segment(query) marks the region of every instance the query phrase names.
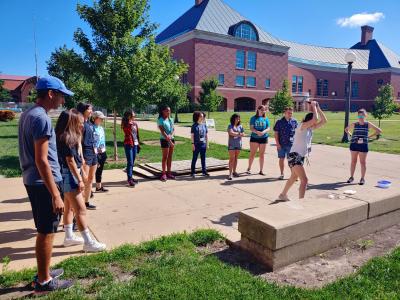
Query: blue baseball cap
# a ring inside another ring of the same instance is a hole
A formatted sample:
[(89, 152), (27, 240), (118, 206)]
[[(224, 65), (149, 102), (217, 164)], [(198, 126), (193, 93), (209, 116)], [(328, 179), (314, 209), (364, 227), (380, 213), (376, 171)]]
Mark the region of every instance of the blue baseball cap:
[(36, 85), (36, 90), (53, 90), (58, 91), (64, 94), (64, 95), (73, 96), (74, 94), (73, 92), (67, 89), (65, 85), (59, 78), (51, 76), (40, 77)]

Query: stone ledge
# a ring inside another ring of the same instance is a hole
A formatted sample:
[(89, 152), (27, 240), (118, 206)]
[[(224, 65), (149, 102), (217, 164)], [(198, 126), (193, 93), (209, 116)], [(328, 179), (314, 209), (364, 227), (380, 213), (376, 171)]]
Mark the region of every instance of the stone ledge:
[(293, 209), (286, 203), (275, 204), (240, 212), (239, 219), (239, 232), (244, 236), (272, 250), (276, 250), (318, 236), (340, 229), (367, 219), (368, 211), (368, 203), (352, 199), (334, 200), (315, 198), (311, 198), (300, 202), (304, 209)]
[(235, 245), (250, 253), (258, 260), (273, 270), (280, 268), (313, 255), (319, 254), (339, 245), (347, 240), (353, 240), (374, 232), (379, 231), (394, 225), (400, 223), (400, 209), (392, 212), (365, 220), (342, 229), (335, 231), (294, 244), (277, 250), (273, 250), (247, 237), (242, 234), (240, 242)]

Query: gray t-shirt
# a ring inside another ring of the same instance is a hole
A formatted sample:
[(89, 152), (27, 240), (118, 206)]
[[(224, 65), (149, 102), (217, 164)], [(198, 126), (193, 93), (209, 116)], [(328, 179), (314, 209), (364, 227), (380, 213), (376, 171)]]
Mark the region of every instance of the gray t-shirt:
[(23, 177), (23, 181), (25, 185), (38, 185), (43, 184), (43, 180), (41, 178), (35, 163), (34, 141), (47, 137), (49, 141), (48, 150), (48, 159), (53, 175), (55, 182), (61, 182), (62, 178), (57, 154), (56, 139), (55, 133), (50, 119), (43, 107), (35, 105), (22, 114), (19, 121), (19, 134), (18, 138), (19, 144), (19, 153), (20, 165)]
[[(241, 149), (242, 147), (242, 137), (240, 136), (233, 136), (229, 135), (228, 146), (229, 149)], [(229, 124), (227, 131), (231, 130), (236, 133), (243, 133), (244, 131), (242, 125), (237, 126), (237, 127), (230, 125)]]

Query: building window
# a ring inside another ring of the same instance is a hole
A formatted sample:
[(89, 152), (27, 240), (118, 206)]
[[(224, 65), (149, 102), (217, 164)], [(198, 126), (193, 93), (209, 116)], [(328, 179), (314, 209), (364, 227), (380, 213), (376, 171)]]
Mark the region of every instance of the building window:
[(182, 75), (182, 77), (181, 81), (183, 84), (187, 84), (188, 82), (188, 74), (186, 73)]
[(265, 83), (265, 87), (266, 89), (270, 89), (271, 85), (271, 79), (266, 79)]
[(248, 53), (247, 51), (247, 70), (254, 71), (256, 70), (256, 66), (257, 56), (256, 52), (249, 51)]
[(236, 75), (236, 86), (243, 87), (245, 83), (245, 77), (243, 76), (238, 75), (237, 77)]
[(219, 86), (223, 86), (224, 84), (224, 74), (219, 74), (218, 78)]
[(236, 55), (236, 68), (239, 69), (244, 69), (245, 67), (245, 51), (241, 50), (237, 50)]
[[(351, 96), (352, 97), (356, 98), (359, 97), (359, 82), (357, 81), (353, 81), (352, 84), (352, 88), (351, 86), (352, 91)], [(345, 84), (345, 97), (349, 96), (348, 95), (348, 91), (349, 89), (348, 85), (348, 81), (346, 81)]]
[(302, 93), (303, 91), (303, 76), (298, 76), (297, 81), (297, 92)]
[(354, 81), (352, 84), (352, 97), (356, 98), (359, 97), (359, 83), (358, 81)]
[(321, 79), (317, 79), (317, 96), (322, 96), (322, 92), (323, 80)]
[(249, 76), (248, 78), (247, 76), (247, 87), (256, 87), (256, 78), (254, 77)]
[(296, 93), (297, 91), (297, 77), (298, 76), (294, 75), (292, 77), (292, 93)]
[(323, 83), (323, 92), (322, 96), (325, 97), (329, 96), (328, 95), (328, 90), (329, 84), (328, 80), (324, 80)]
[(384, 82), (383, 79), (378, 79), (377, 81), (377, 85), (380, 86), (382, 86)]
[(248, 40), (256, 41), (257, 39), (257, 34), (254, 27), (249, 24), (243, 23), (236, 28), (235, 33), (235, 37), (236, 37)]

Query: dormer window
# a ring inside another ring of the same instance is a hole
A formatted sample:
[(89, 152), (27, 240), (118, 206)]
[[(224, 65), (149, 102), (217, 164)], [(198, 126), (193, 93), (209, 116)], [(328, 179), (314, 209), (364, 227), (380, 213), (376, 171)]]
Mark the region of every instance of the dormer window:
[(258, 33), (254, 25), (249, 22), (245, 21), (244, 21), (237, 24), (230, 29), (230, 34), (238, 38), (244, 39), (252, 41), (257, 41), (259, 40)]

